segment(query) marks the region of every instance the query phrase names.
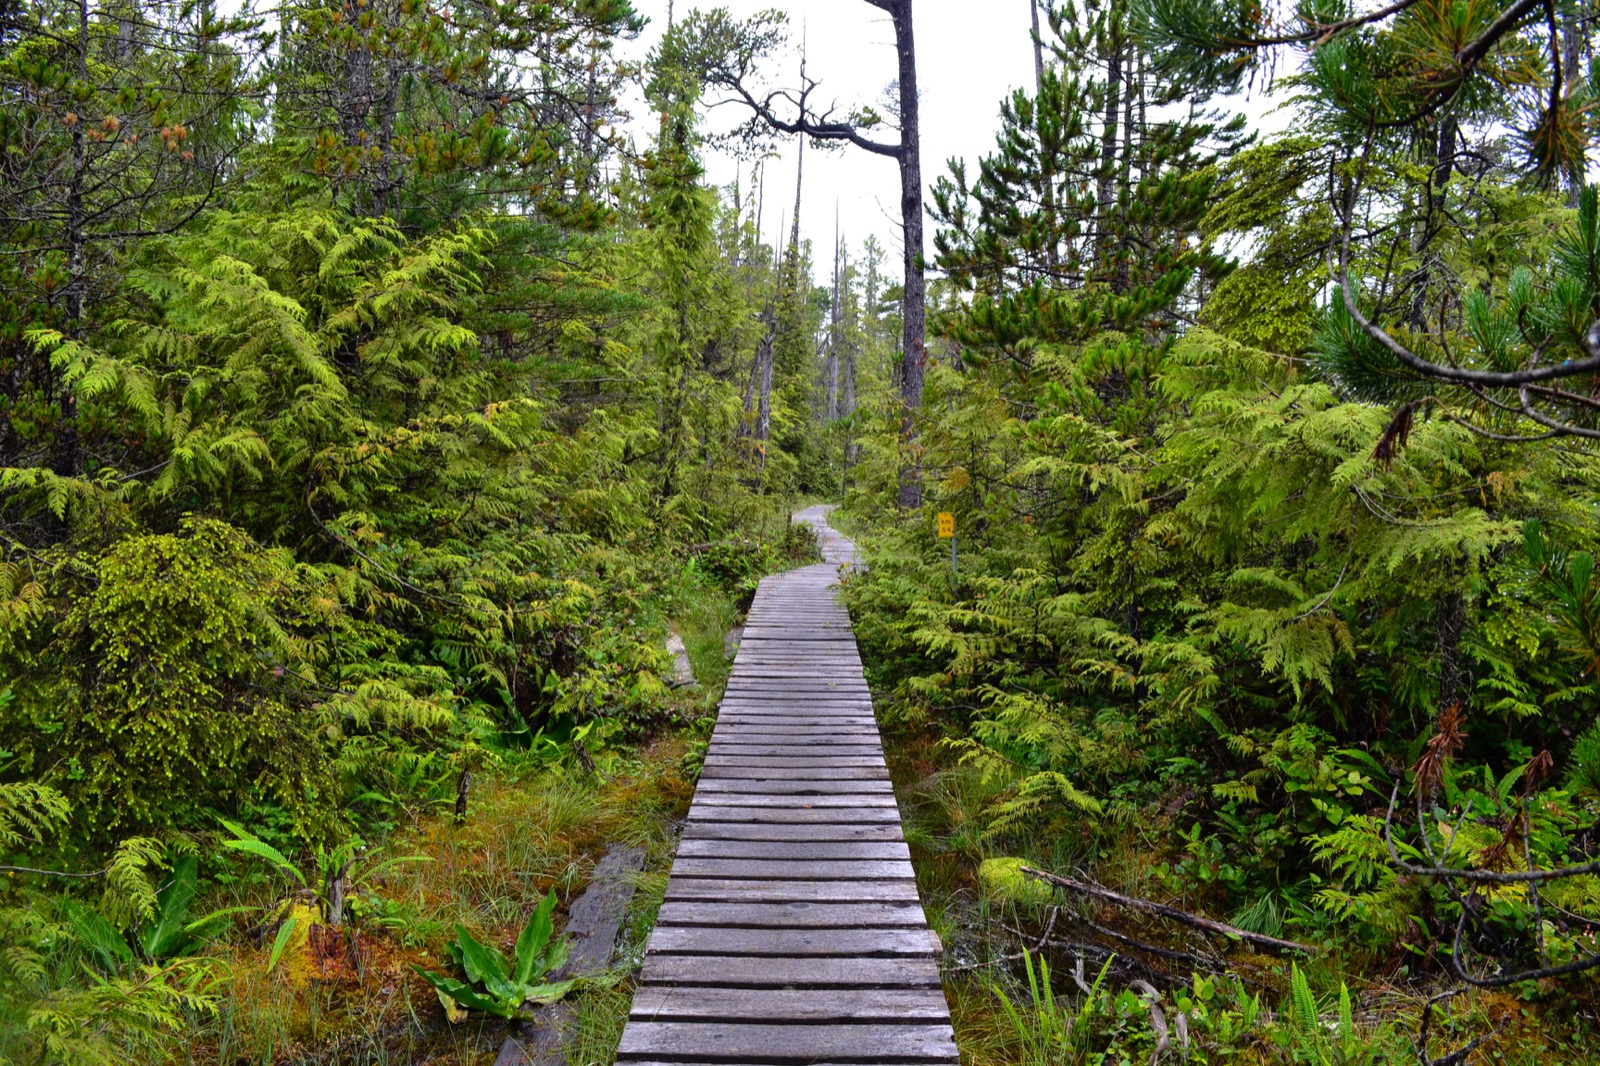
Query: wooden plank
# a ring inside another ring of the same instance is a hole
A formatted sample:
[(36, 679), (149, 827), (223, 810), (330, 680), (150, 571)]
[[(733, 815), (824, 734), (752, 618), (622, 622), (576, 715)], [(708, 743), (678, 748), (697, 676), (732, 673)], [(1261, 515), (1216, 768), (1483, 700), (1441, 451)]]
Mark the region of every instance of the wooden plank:
[(897, 804), (892, 792), (869, 795), (828, 794), (810, 795), (780, 794), (759, 794), (728, 792), (699, 792), (691, 807), (690, 818), (697, 817), (696, 810), (702, 806), (707, 808), (724, 807), (748, 808), (759, 807), (827, 810), (831, 815), (838, 808), (863, 808), (876, 807), (888, 809), (895, 821), (899, 820)]
[(731, 720), (754, 720), (801, 725), (852, 718), (877, 724), (877, 716), (869, 701), (832, 699), (809, 701), (786, 701), (778, 696), (755, 701), (724, 700), (716, 714), (719, 721), (725, 716)]
[(845, 860), (743, 859), (694, 857), (676, 858), (671, 871), (671, 878), (698, 877), (740, 880), (915, 880), (909, 861), (879, 860)]
[(710, 778), (703, 776), (697, 786), (697, 792), (724, 793), (738, 793), (750, 795), (870, 795), (876, 793), (892, 795), (892, 790), (887, 780), (837, 780), (815, 779), (791, 780), (765, 780)]
[(749, 755), (771, 759), (802, 759), (805, 755), (826, 753), (834, 755), (878, 755), (875, 744), (747, 744), (742, 741), (718, 741), (714, 740), (706, 750), (706, 754), (731, 755)]
[(783, 742), (787, 740), (800, 743), (833, 740), (838, 742), (878, 747), (881, 752), (881, 737), (874, 720), (864, 716), (852, 715), (847, 717), (809, 718), (798, 716), (743, 717), (721, 721), (713, 730), (713, 735), (720, 734), (730, 739), (740, 738), (756, 742)]
[(808, 689), (786, 686), (766, 686), (758, 695), (740, 691), (725, 691), (720, 706), (731, 709), (747, 703), (754, 709), (783, 710), (832, 705), (848, 705), (866, 707), (871, 705), (870, 692), (862, 689), (841, 690), (837, 685), (829, 690), (824, 681), (821, 686)]
[[(876, 738), (878, 726), (877, 717), (870, 709), (863, 707), (839, 707), (786, 709), (734, 707), (723, 707), (715, 716), (716, 723), (734, 726), (754, 726), (769, 730), (807, 732), (834, 727), (872, 732)], [(820, 710), (839, 712), (822, 715), (816, 714)]]
[(791, 706), (777, 706), (768, 701), (761, 706), (723, 705), (717, 716), (719, 721), (724, 719), (733, 722), (760, 722), (803, 726), (827, 723), (877, 725), (876, 715), (865, 701), (858, 703), (816, 703)]
[(900, 825), (899, 808), (892, 802), (878, 801), (870, 805), (849, 805), (841, 803), (808, 803), (800, 807), (788, 802), (776, 803), (760, 803), (740, 802), (737, 797), (721, 796), (714, 802), (701, 803), (697, 800), (690, 810), (689, 823), (746, 824), (768, 825), (857, 824), (869, 825), (884, 824)]
[(692, 986), (648, 985), (636, 992), (630, 1018), (660, 1021), (714, 1021), (737, 1020), (801, 1022), (938, 1022), (948, 1020), (948, 1009), (942, 992), (932, 989), (758, 990)]
[(708, 755), (714, 748), (718, 754), (781, 757), (803, 757), (811, 754), (862, 755), (881, 754), (881, 745), (873, 740), (858, 738), (834, 738), (832, 742), (825, 738), (786, 738), (765, 742), (738, 737), (725, 740), (713, 740)]
[(941, 987), (937, 964), (930, 958), (899, 957), (881, 958), (833, 958), (822, 956), (803, 958), (778, 958), (727, 956), (646, 955), (641, 979), (647, 984), (713, 984), (725, 987), (773, 988), (798, 987)]
[(657, 916), (658, 926), (769, 928), (908, 928), (925, 929), (925, 917), (920, 906), (908, 901), (900, 903), (817, 903), (796, 901), (764, 903), (671, 901), (663, 904)]
[(801, 726), (784, 726), (754, 721), (724, 722), (713, 730), (713, 737), (719, 737), (729, 742), (758, 743), (792, 743), (809, 744), (829, 741), (881, 748), (881, 739), (874, 725), (866, 721), (847, 721), (834, 725), (816, 722)]
[(893, 1058), (897, 1061), (954, 1063), (959, 1061), (950, 1024), (845, 1024), (793, 1025), (746, 1023), (665, 1022), (639, 1021), (626, 1027), (618, 1053), (619, 1061), (666, 1055), (678, 1058), (701, 1055), (725, 1061), (808, 1064), (833, 1056), (849, 1060)]
[(778, 659), (774, 657), (753, 657), (749, 660), (736, 663), (730, 673), (730, 678), (737, 676), (746, 681), (784, 679), (797, 676), (804, 679), (860, 681), (863, 676), (863, 664), (857, 660), (845, 660), (821, 653), (817, 653), (792, 659)]
[(683, 833), (683, 840), (813, 841), (819, 842), (861, 840), (893, 841), (904, 840), (899, 823), (851, 823), (779, 824), (715, 822), (692, 820), (686, 823)]
[(878, 753), (866, 748), (846, 745), (749, 744), (713, 741), (707, 750), (707, 757), (715, 756), (727, 759), (779, 758), (796, 759), (835, 757), (876, 758)]
[(686, 839), (679, 842), (678, 856), (811, 860), (836, 859), (909, 860), (908, 848), (904, 842), (768, 842), (701, 840)]
[(814, 955), (850, 957), (908, 955), (932, 957), (932, 946), (926, 929), (814, 929), (714, 927), (657, 925), (649, 939), (647, 951), (662, 954), (699, 955), (740, 955), (750, 957), (792, 957)]
[(864, 680), (830, 679), (814, 677), (796, 677), (777, 680), (766, 678), (746, 678), (730, 677), (724, 690), (725, 696), (752, 695), (783, 698), (805, 698), (814, 694), (819, 695), (855, 696), (870, 699), (870, 692)]
[(862, 744), (881, 744), (881, 736), (875, 718), (857, 712), (844, 715), (823, 717), (800, 714), (779, 716), (774, 715), (734, 714), (719, 718), (714, 730), (726, 735), (745, 734), (757, 737), (793, 737), (801, 740), (839, 738)]
[(704, 760), (704, 767), (709, 768), (722, 766), (750, 768), (786, 769), (805, 768), (842, 768), (846, 767), (881, 768), (885, 765), (882, 757), (875, 755), (832, 755), (822, 754), (800, 757), (772, 757), (714, 754), (708, 753)]
[(707, 755), (714, 754), (728, 756), (777, 757), (799, 758), (808, 756), (813, 752), (849, 756), (871, 756), (878, 753), (869, 745), (784, 743), (778, 744), (749, 744), (741, 742), (713, 742), (707, 749)]
[(714, 761), (708, 758), (703, 768), (700, 780), (760, 780), (773, 782), (789, 780), (866, 781), (887, 781), (890, 776), (886, 767), (867, 765), (824, 766), (813, 763), (787, 767), (764, 767), (745, 764), (738, 759)]
[(739, 902), (747, 903), (770, 902), (850, 903), (891, 902), (918, 903), (919, 898), (913, 881), (840, 881), (782, 880), (750, 881), (710, 878), (681, 878), (670, 881), (665, 898), (671, 901)]

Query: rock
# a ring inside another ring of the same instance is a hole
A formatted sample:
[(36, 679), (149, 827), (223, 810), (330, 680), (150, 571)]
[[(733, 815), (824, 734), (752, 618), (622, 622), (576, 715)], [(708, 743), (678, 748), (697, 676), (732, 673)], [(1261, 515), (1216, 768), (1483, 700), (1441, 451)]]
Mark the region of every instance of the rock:
[(666, 649), (673, 657), (673, 687), (683, 687), (695, 685), (696, 681), (692, 665), (682, 638), (677, 633), (669, 633), (666, 643)]

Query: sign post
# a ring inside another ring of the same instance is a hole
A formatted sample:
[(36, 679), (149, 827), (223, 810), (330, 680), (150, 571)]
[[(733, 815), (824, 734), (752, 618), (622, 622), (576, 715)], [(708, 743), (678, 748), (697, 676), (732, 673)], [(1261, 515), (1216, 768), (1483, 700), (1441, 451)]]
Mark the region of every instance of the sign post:
[(951, 564), (953, 573), (958, 570), (957, 557), (957, 540), (953, 512), (939, 512), (937, 518), (937, 529), (939, 538), (951, 540)]

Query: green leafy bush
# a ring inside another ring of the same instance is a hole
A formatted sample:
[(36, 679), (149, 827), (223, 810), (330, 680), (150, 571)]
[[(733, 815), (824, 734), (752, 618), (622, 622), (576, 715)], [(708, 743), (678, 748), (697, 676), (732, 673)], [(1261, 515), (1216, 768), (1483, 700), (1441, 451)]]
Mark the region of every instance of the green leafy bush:
[(494, 947), (480, 943), (463, 926), (456, 926), (456, 939), (450, 946), (451, 957), (466, 974), (466, 982), (418, 966), (414, 968), (436, 990), (448, 1009), (454, 1005), (507, 1018), (519, 1017), (529, 1005), (553, 1003), (564, 997), (576, 982), (572, 980), (548, 982), (541, 979), (562, 966), (570, 949), (570, 941), (553, 936), (553, 915), (556, 899), (553, 890), (534, 908), (515, 943), (513, 959), (509, 961)]

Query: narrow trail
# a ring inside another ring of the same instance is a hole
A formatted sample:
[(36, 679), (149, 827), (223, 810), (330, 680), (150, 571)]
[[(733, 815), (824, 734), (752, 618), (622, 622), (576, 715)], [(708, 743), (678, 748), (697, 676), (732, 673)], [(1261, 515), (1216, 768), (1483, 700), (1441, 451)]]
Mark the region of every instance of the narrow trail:
[(941, 988), (936, 943), (926, 925), (849, 617), (836, 596), (837, 569), (855, 560), (854, 544), (827, 525), (825, 507), (812, 507), (796, 516), (822, 532), (825, 562), (764, 579), (758, 588), (726, 692), (618, 1053), (623, 1063), (825, 1064), (959, 1063), (948, 1008)]

